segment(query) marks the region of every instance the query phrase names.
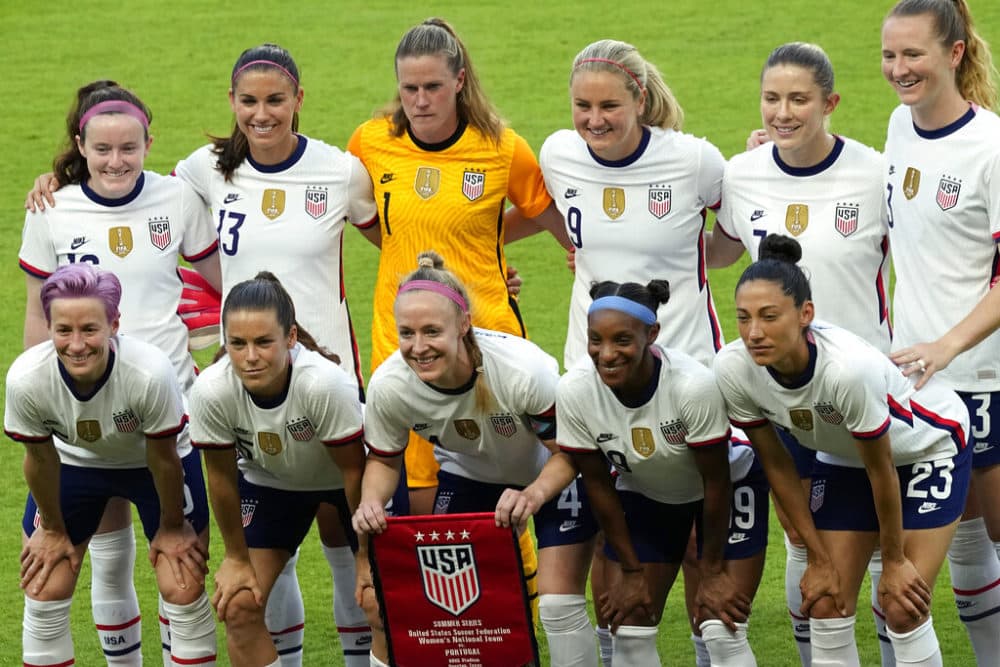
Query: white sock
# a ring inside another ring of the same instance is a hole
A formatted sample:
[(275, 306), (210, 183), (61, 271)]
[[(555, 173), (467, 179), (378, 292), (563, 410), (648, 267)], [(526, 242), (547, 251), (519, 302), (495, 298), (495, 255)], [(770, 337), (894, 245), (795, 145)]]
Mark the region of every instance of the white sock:
[(364, 612), (354, 598), (356, 575), (355, 555), (349, 546), (329, 547), (322, 545), (323, 551), (333, 576), (333, 613), (342, 647), (345, 667), (366, 667), (369, 663), (368, 658), (371, 646), (372, 634)]
[(171, 658), (171, 641), (169, 620), (164, 609), (164, 601), (161, 594), (158, 597), (158, 622), (161, 641), (161, 656), (164, 667), (173, 667), (174, 664)]
[(23, 665), (71, 665), (74, 661), (74, 651), (70, 626), (70, 611), (72, 598), (54, 601), (38, 601), (25, 596), (24, 605), (22, 640)]
[(888, 635), (883, 611), (878, 600), (878, 587), (882, 572), (882, 563), (880, 549), (876, 548), (869, 562), (868, 569), (871, 582), (871, 605), (881, 658), (881, 667), (896, 667), (896, 659), (894, 650)]
[(982, 518), (960, 522), (948, 552), (952, 586), (960, 617), (968, 634), (979, 665), (1000, 665), (1000, 588), (1000, 566), (993, 543), (989, 538)]
[(700, 628), (705, 645), (711, 658), (711, 667), (756, 667), (756, 661), (747, 639), (747, 623), (736, 623), (736, 632), (731, 632), (721, 620), (712, 619), (701, 623)]
[(265, 613), (265, 624), (269, 631), (279, 656), (281, 667), (301, 667), (302, 661), (305, 612), (295, 567), (298, 557), (298, 550), (290, 558), (276, 580), (269, 595)]
[(203, 592), (197, 600), (189, 604), (177, 605), (164, 601), (163, 606), (170, 624), (172, 638), (171, 655), (176, 663), (184, 665), (196, 664), (200, 667), (213, 667), (216, 663), (216, 629), (215, 620), (207, 595)]
[(800, 583), (807, 566), (807, 551), (805, 547), (792, 544), (786, 534), (784, 538), (786, 551), (785, 574), (785, 595), (794, 638), (802, 667), (811, 667), (810, 620), (807, 616), (802, 616), (800, 610), (802, 602)]
[(691, 636), (691, 640), (695, 650), (696, 667), (711, 667), (711, 660), (703, 638), (697, 635), (692, 632)]
[(658, 630), (656, 626), (623, 626), (619, 627), (613, 638), (614, 653), (612, 660), (612, 667), (660, 667), (661, 664), (657, 650), (656, 641)]
[(594, 630), (598, 640), (599, 650), (599, 656), (602, 667), (611, 667), (613, 652), (613, 637), (608, 627), (595, 626)]
[(133, 579), (136, 552), (134, 531), (131, 524), (123, 529), (93, 535), (88, 547), (92, 570), (91, 595), (93, 617), (100, 643), (108, 665), (142, 666), (141, 637), (141, 615)]
[(391, 667), (388, 663), (382, 661), (376, 658), (374, 654), (370, 654), (369, 659), (369, 663), (370, 667)]
[(844, 618), (810, 618), (812, 657), (812, 667), (860, 667), (860, 661), (854, 635), (854, 628), (856, 617), (852, 615)]
[(598, 667), (598, 655), (586, 607), (586, 599), (585, 595), (560, 594), (546, 594), (539, 597), (539, 616), (547, 637), (552, 667)]
[(911, 631), (898, 634), (889, 629), (888, 633), (894, 647), (897, 658), (897, 665), (912, 665), (922, 667), (943, 667), (943, 661), (937, 637), (933, 628), (932, 620), (929, 616), (924, 623)]

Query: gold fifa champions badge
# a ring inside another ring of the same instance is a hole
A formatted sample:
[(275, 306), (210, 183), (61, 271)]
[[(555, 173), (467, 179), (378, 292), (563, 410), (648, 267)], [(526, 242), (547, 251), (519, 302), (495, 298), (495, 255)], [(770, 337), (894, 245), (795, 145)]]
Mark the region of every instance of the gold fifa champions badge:
[(127, 226), (120, 226), (109, 229), (109, 247), (112, 253), (121, 258), (126, 257), (132, 250), (134, 246), (131, 228)]
[(278, 434), (271, 432), (258, 432), (257, 437), (258, 445), (263, 452), (272, 456), (280, 454), (283, 448), (281, 438)]
[(811, 431), (814, 427), (812, 410), (808, 408), (789, 409), (789, 415), (793, 425), (797, 428), (804, 431)]
[(474, 440), (480, 438), (480, 431), (478, 423), (474, 420), (468, 419), (461, 419), (453, 421), (454, 427), (456, 431), (463, 439)]
[(904, 178), (903, 187), (903, 194), (907, 200), (912, 200), (918, 193), (920, 185), (921, 175), (920, 171), (917, 169), (912, 167), (908, 167)]
[(807, 204), (792, 203), (788, 205), (786, 212), (785, 227), (794, 236), (798, 236), (804, 232), (808, 226), (809, 222), (809, 209)]
[(414, 184), (414, 191), (423, 199), (428, 199), (435, 195), (439, 190), (441, 177), (439, 169), (431, 167), (419, 167), (416, 173)]
[(265, 189), (262, 197), (261, 208), (262, 212), (268, 219), (273, 220), (279, 217), (284, 212), (285, 206), (286, 194), (284, 190), (280, 189)]
[(647, 458), (653, 454), (655, 450), (655, 443), (653, 433), (650, 428), (641, 427), (631, 428), (632, 445), (635, 452), (644, 458)]
[(95, 442), (101, 438), (101, 427), (99, 421), (95, 420), (82, 420), (77, 422), (77, 434), (79, 438), (87, 442)]
[(620, 217), (625, 212), (625, 193), (623, 188), (607, 187), (603, 191), (603, 207), (604, 211), (609, 218), (614, 220)]

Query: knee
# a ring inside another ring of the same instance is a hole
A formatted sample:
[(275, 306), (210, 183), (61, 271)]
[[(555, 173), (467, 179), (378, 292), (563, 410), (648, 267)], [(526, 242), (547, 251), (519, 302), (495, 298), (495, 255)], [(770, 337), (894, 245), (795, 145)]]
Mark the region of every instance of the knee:
[(885, 618), (885, 622), (889, 629), (897, 633), (906, 633), (910, 632), (923, 624), (927, 621), (927, 616), (922, 616), (915, 619), (898, 601), (886, 599), (883, 603), (883, 614)]
[(539, 617), (547, 632), (562, 633), (575, 631), (582, 627), (589, 628), (590, 624), (586, 606), (586, 599), (584, 595), (562, 594), (544, 594), (539, 597)]
[(227, 635), (234, 636), (242, 632), (260, 632), (267, 633), (264, 618), (266, 603), (262, 605), (257, 604), (251, 592), (247, 590), (241, 590), (235, 594), (226, 607), (224, 619)]
[(841, 616), (832, 597), (824, 596), (815, 602), (810, 609), (809, 613), (810, 619), (827, 619), (840, 618)]
[(169, 583), (160, 582), (160, 594), (165, 602), (175, 605), (188, 605), (193, 603), (198, 600), (205, 591), (204, 585), (193, 581), (188, 575), (188, 583), (186, 587), (178, 586), (172, 575), (169, 578)]

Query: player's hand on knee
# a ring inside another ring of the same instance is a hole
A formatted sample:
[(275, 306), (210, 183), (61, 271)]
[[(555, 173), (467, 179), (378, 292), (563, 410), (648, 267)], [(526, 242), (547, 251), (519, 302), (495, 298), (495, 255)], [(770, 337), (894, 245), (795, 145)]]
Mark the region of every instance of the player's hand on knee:
[(810, 610), (814, 604), (822, 598), (829, 597), (837, 612), (842, 616), (848, 616), (847, 607), (840, 584), (839, 575), (830, 561), (811, 561), (807, 566), (800, 583), (800, 590), (803, 600), (800, 610), (801, 615), (810, 617)]
[(20, 555), (20, 588), (27, 590), (33, 595), (38, 595), (45, 586), (55, 568), (64, 560), (68, 560), (73, 573), (78, 573), (81, 565), (81, 557), (66, 532), (47, 529), (39, 525), (28, 540)]
[(749, 598), (741, 591), (731, 577), (724, 571), (710, 573), (702, 572), (701, 581), (696, 594), (696, 606), (699, 610), (699, 620), (714, 618), (722, 621), (731, 631), (736, 632), (736, 622), (745, 622), (748, 618), (751, 606)]
[[(901, 562), (893, 564), (883, 560), (883, 572), (879, 582), (878, 593), (879, 601), (888, 618), (902, 615), (909, 621), (919, 620), (930, 613), (931, 591), (929, 586), (909, 560), (904, 558)], [(900, 618), (897, 627), (905, 624)]]
[(184, 521), (176, 528), (160, 527), (150, 543), (149, 556), (151, 564), (156, 567), (160, 556), (165, 558), (179, 588), (186, 589), (189, 578), (200, 585), (204, 585), (204, 578), (207, 571), (207, 553), (190, 523)]
[(222, 562), (215, 574), (215, 590), (210, 601), (220, 621), (226, 622), (230, 604), (235, 596), (241, 591), (249, 591), (253, 597), (254, 603), (259, 607), (263, 606), (264, 598), (254, 570), (249, 560), (224, 557)]

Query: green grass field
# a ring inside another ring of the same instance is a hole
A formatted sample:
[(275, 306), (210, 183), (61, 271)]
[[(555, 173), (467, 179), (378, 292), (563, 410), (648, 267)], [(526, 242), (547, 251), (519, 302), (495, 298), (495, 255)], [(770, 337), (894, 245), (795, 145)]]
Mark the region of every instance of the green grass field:
[[(238, 4), (199, 0), (70, 3), (60, 0), (36, 4), (5, 0), (0, 6), (0, 36), (6, 47), (1, 67), (11, 109), (0, 169), (0, 202), (6, 221), (0, 234), (0, 306), (10, 317), (0, 332), (0, 366), (3, 372), (20, 351), (24, 283), (17, 265), (23, 196), (35, 175), (48, 170), (63, 137), (65, 115), (78, 86), (97, 78), (111, 78), (132, 89), (153, 109), (155, 141), (146, 168), (163, 173), (204, 142), (206, 133), (228, 133), (232, 123), (226, 95), (231, 65), (243, 49), (269, 40), (287, 47), (297, 59), (306, 93), (300, 126), (304, 133), (343, 147), (352, 130), (394, 94), (393, 52), (405, 29), (431, 15), (447, 17), (465, 40), (488, 92), (509, 121), (537, 151), (548, 133), (570, 125), (567, 84), (570, 61), (584, 45), (606, 36), (631, 41), (660, 68), (686, 110), (686, 131), (711, 139), (727, 157), (741, 151), (748, 131), (758, 125), (758, 77), (761, 64), (774, 45), (793, 40), (815, 41), (827, 49), (836, 69), (842, 102), (833, 119), (833, 130), (881, 149), (888, 115), (897, 101), (879, 73), (880, 21), (892, 2), (790, 0), (777, 6), (743, 0), (596, 3), (563, 1), (506, 3), (349, 1), (280, 3), (251, 0)], [(509, 247), (508, 257), (526, 278), (521, 303), (531, 338), (561, 360), (571, 279), (562, 252), (551, 239), (536, 237)], [(9, 441), (0, 456), (0, 560), (0, 666), (19, 665), (22, 598), (17, 586), (21, 515), (25, 494), (19, 445)], [(783, 547), (774, 521), (767, 569), (749, 631), (760, 666), (798, 665), (788, 626), (782, 587)], [(307, 609), (305, 665), (341, 665), (330, 615), (331, 581), (314, 533), (302, 550), (299, 568)], [(360, 235), (348, 230), (345, 246), (347, 291), (366, 360), (376, 255)], [(972, 665), (974, 660), (955, 612), (945, 570), (936, 589), (935, 622), (947, 665)], [(680, 589), (674, 591), (661, 628), (661, 654), (669, 665), (693, 665)], [(73, 610), (78, 666), (103, 664), (89, 614), (89, 571), (84, 567)], [(140, 545), (137, 576), (144, 613), (144, 651), (147, 664), (159, 664), (154, 581)], [(711, 273), (712, 286), (728, 340), (735, 337), (731, 290), (740, 267)], [(993, 0), (970, 0), (980, 28), (992, 43), (1000, 45), (1000, 4)], [(860, 605), (858, 635), (863, 664), (877, 664), (877, 650), (865, 604)], [(212, 549), (215, 563), (222, 557), (218, 539)]]

